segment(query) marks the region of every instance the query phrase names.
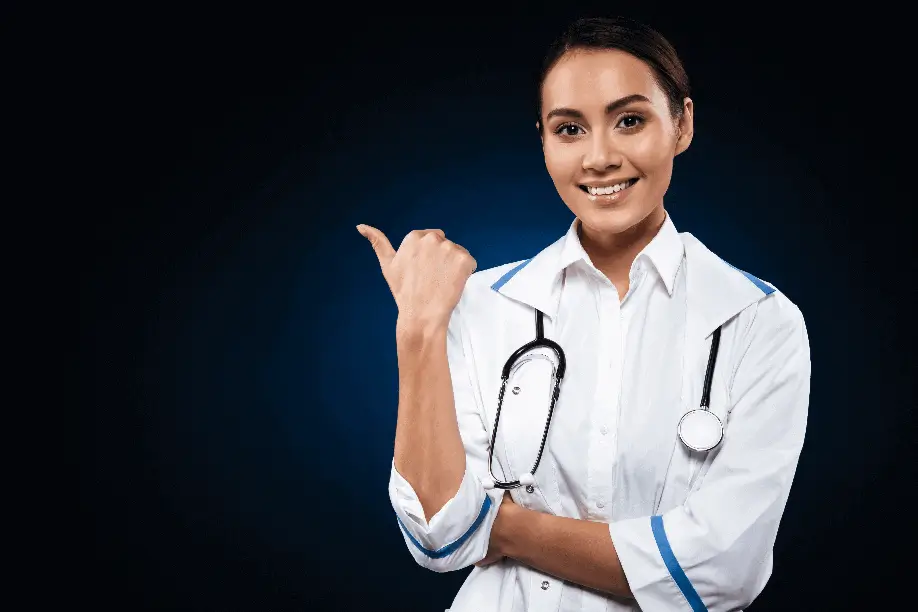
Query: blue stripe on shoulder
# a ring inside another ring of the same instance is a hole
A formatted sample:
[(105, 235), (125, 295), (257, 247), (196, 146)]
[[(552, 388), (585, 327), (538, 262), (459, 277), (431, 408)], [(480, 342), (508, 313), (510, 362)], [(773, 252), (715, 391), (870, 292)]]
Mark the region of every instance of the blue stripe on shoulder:
[(707, 612), (707, 608), (679, 564), (668, 541), (664, 528), (662, 516), (655, 515), (651, 517), (651, 527), (657, 545), (665, 564), (676, 584), (694, 612)]
[(768, 295), (776, 291), (776, 289), (753, 275), (737, 268), (728, 262), (724, 262), (728, 265), (741, 273), (766, 295)]
[(483, 504), (478, 516), (469, 529), (460, 537), (455, 541), (437, 550), (431, 550), (424, 547), (408, 530), (402, 521), (400, 517), (396, 516), (398, 522), (404, 532), (411, 542), (423, 553), (427, 556), (434, 559), (444, 558), (462, 546), (465, 542), (480, 526), (487, 514), (492, 504), (490, 497), (486, 494)]
[(520, 270), (533, 260), (531, 258), (522, 262), (506, 273), (490, 287), (495, 291), (499, 291), (501, 287), (505, 284)]

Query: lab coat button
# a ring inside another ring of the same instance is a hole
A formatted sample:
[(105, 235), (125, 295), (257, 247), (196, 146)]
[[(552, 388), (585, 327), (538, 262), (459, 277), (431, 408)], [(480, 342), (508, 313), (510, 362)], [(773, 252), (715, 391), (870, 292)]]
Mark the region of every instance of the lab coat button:
[(531, 494), (534, 493), (534, 486), (530, 484), (526, 486), (526, 491)]
[(604, 508), (605, 504), (603, 500), (599, 500), (597, 503), (597, 507), (600, 508)]
[(542, 591), (543, 590), (547, 590), (549, 587), (549, 582), (547, 581), (543, 581), (541, 584)]
[(600, 427), (600, 432), (602, 435), (606, 435), (608, 432), (608, 427), (604, 425)]
[(515, 395), (517, 395), (519, 394), (521, 390), (519, 386), (517, 386), (512, 389), (512, 393)]

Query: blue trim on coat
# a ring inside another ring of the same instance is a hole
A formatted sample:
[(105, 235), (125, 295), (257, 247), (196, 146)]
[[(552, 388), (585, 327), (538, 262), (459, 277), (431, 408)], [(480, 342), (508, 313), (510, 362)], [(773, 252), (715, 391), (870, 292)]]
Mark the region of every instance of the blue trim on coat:
[(444, 546), (437, 550), (431, 550), (424, 547), (408, 530), (400, 518), (396, 517), (402, 529), (412, 543), (422, 552), (427, 556), (433, 559), (438, 559), (447, 556), (462, 546), (465, 542), (480, 526), (487, 514), (492, 504), (490, 497), (486, 494), (483, 504), (478, 516), (471, 526), (462, 536), (452, 543)]
[(506, 273), (490, 287), (495, 291), (499, 291), (501, 287), (505, 284), (520, 270), (533, 260), (531, 258), (522, 262)]
[(728, 262), (724, 262), (732, 268), (740, 272), (758, 288), (763, 291), (766, 296), (776, 291), (776, 289), (760, 279), (749, 273), (737, 268)]
[(707, 612), (707, 608), (679, 564), (668, 541), (664, 528), (662, 516), (651, 516), (651, 527), (655, 540), (664, 562), (672, 577), (694, 612)]

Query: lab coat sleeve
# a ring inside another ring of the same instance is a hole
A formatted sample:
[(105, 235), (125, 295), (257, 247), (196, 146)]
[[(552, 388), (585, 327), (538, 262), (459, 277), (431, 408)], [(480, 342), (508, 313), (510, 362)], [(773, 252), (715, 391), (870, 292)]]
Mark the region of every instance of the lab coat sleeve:
[(771, 574), (773, 546), (802, 448), (808, 413), (811, 365), (807, 331), (799, 309), (778, 292), (759, 302), (747, 347), (736, 369), (730, 393), (733, 408), (725, 428), (725, 436), (700, 483), (683, 504), (659, 515), (610, 523), (610, 535), (635, 598), (644, 611), (669, 610), (692, 610), (729, 611), (745, 609), (760, 594)]
[(437, 573), (463, 569), (483, 559), (488, 551), (491, 529), (504, 493), (499, 488), (488, 491), (481, 485), (488, 472), (488, 448), (490, 441), (479, 409), (462, 342), (461, 301), (452, 314), (448, 332), (447, 351), (459, 429), (466, 455), (466, 471), (456, 494), (432, 517), (428, 520), (412, 486), (396, 469), (393, 460), (388, 493), (404, 540), (416, 563)]

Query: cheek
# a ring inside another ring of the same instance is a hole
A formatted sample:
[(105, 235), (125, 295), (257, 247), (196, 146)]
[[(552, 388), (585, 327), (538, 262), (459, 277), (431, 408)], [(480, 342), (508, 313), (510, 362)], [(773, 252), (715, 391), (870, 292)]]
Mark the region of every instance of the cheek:
[(666, 171), (672, 164), (675, 142), (671, 135), (659, 132), (647, 134), (646, 138), (636, 140), (630, 156), (632, 162), (642, 173), (649, 175), (661, 171)]
[(581, 159), (582, 155), (575, 146), (560, 146), (548, 144), (544, 148), (544, 156), (547, 170), (555, 183), (565, 183), (578, 173), (581, 166)]

